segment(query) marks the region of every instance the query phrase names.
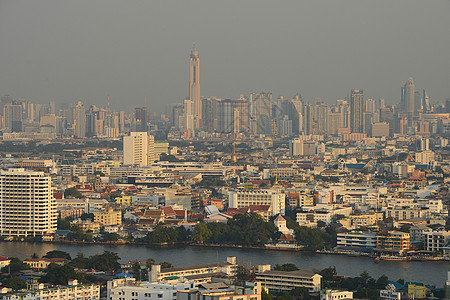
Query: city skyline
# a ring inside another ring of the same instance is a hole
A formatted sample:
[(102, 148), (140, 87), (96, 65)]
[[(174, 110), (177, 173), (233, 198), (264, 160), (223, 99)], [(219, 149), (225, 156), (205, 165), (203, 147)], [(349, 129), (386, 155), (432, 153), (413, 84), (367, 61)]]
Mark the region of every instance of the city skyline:
[[(404, 85), (405, 78), (413, 77), (419, 90), (426, 89), (432, 102), (445, 101), (449, 96), (447, 82), (450, 77), (449, 61), (444, 49), (449, 49), (446, 40), (441, 38), (450, 25), (444, 16), (449, 3), (439, 2), (432, 6), (419, 2), (408, 2), (408, 14), (402, 14), (406, 1), (372, 3), (368, 1), (327, 2), (326, 8), (314, 3), (305, 2), (281, 6), (263, 2), (254, 12), (252, 3), (242, 4), (239, 10), (233, 10), (233, 4), (211, 4), (201, 1), (185, 7), (181, 15), (169, 4), (135, 6), (113, 2), (92, 4), (87, 11), (84, 5), (46, 2), (21, 4), (5, 1), (1, 5), (0, 36), (5, 47), (0, 56), (0, 95), (9, 94), (16, 98), (22, 97), (37, 103), (69, 103), (80, 101), (106, 107), (109, 94), (112, 108), (116, 110), (133, 110), (126, 105), (134, 107), (148, 107), (151, 112), (163, 112), (165, 104), (179, 103), (188, 96), (189, 65), (185, 59), (194, 42), (202, 54), (202, 96), (239, 99), (239, 95), (263, 91), (287, 97), (300, 93), (307, 103), (318, 97), (329, 103), (349, 95), (351, 89), (362, 88), (366, 98), (385, 98), (387, 105), (400, 103), (399, 86)], [(211, 10), (225, 12), (211, 20)], [(257, 13), (274, 21), (266, 22), (255, 17)], [(244, 16), (250, 13), (255, 22), (244, 21)], [(186, 15), (195, 16), (195, 22), (188, 23)], [(422, 40), (409, 48), (408, 40)], [(170, 12), (174, 14), (169, 20), (160, 18)], [(350, 41), (357, 36), (359, 41), (354, 48)], [(20, 15), (24, 22), (11, 22)], [(316, 17), (318, 21), (314, 27), (308, 26)]]

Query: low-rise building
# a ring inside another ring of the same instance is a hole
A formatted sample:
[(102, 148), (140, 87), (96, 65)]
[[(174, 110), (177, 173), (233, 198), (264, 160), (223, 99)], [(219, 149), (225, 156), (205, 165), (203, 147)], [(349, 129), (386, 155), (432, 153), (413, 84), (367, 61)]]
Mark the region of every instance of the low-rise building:
[(442, 248), (447, 245), (447, 244), (450, 240), (450, 231), (427, 231), (429, 232), (424, 232), (424, 247), (427, 251), (440, 252), (444, 249)]
[(349, 291), (345, 291), (335, 290), (325, 289), (327, 290), (322, 290), (320, 294), (320, 300), (336, 300), (349, 299), (353, 299), (353, 292)]
[(178, 292), (178, 300), (247, 300), (260, 300), (262, 290), (260, 282), (256, 281), (257, 282), (246, 282), (239, 284), (230, 285), (223, 282), (218, 282), (204, 283), (199, 285), (196, 289), (181, 291)]
[(370, 232), (366, 232), (356, 231), (354, 232), (350, 232), (337, 234), (337, 247), (342, 248), (355, 248), (372, 249), (376, 247), (377, 241), (377, 237), (376, 233)]
[(377, 243), (376, 250), (383, 252), (403, 253), (410, 249), (410, 234), (396, 231), (391, 231), (386, 234), (381, 234), (377, 235)]
[(285, 210), (285, 194), (281, 190), (272, 188), (270, 189), (241, 190), (231, 191), (229, 195), (229, 208), (239, 208), (252, 206), (259, 205), (270, 205), (270, 215), (284, 214)]
[(122, 215), (121, 211), (115, 211), (111, 209), (109, 209), (105, 211), (95, 212), (94, 215), (94, 222), (100, 223), (103, 226), (118, 225), (122, 225)]
[(79, 299), (92, 300), (96, 300), (100, 299), (100, 285), (94, 284), (78, 285), (78, 280), (69, 280), (68, 286), (57, 286), (49, 288), (25, 291), (14, 293), (2, 295), (2, 300), (75, 300)]
[(54, 263), (60, 265), (64, 265), (67, 261), (66, 259), (62, 258), (40, 258), (36, 259), (28, 259), (24, 260), (24, 263), (30, 266), (31, 269), (45, 269), (52, 263)]
[(177, 291), (188, 290), (194, 288), (194, 281), (189, 281), (183, 278), (172, 279), (158, 282), (140, 281), (136, 281), (135, 278), (123, 278), (119, 279), (115, 279), (107, 282), (107, 300), (145, 300), (152, 299), (175, 300), (177, 299)]
[(151, 271), (151, 281), (154, 282), (159, 281), (176, 276), (177, 277), (185, 277), (195, 275), (207, 274), (218, 273), (223, 274), (227, 276), (231, 276), (235, 275), (237, 267), (236, 257), (227, 257), (227, 261), (222, 263), (216, 263), (196, 265), (194, 266), (178, 267), (163, 269), (161, 269), (160, 265), (153, 265)]
[(321, 271), (317, 269), (310, 269), (291, 271), (271, 271), (269, 265), (260, 265), (256, 274), (256, 280), (260, 281), (263, 287), (269, 290), (275, 291), (288, 292), (298, 287), (301, 288), (307, 288), (311, 292), (316, 292), (320, 291), (321, 285), (321, 280), (322, 276), (318, 274)]

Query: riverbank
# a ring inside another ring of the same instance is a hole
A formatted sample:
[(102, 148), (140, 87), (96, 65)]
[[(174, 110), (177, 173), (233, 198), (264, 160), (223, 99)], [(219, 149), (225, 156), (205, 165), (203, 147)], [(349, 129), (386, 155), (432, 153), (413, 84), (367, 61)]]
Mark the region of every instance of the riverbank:
[[(224, 244), (209, 244), (188, 242), (178, 243), (154, 243), (152, 244), (140, 242), (115, 241), (101, 242), (71, 241), (64, 240), (56, 241), (8, 241), (2, 240), (3, 243), (38, 243), (53, 245), (71, 245), (78, 246), (89, 245), (93, 246), (98, 245), (108, 246), (112, 247), (117, 246), (142, 246), (150, 248), (178, 248), (191, 246), (200, 248), (225, 249), (255, 250), (262, 251), (275, 251), (301, 253), (312, 254), (331, 255), (366, 258), (374, 259), (376, 257), (370, 253), (344, 250), (325, 250), (309, 251), (300, 246), (294, 247), (285, 247), (278, 245), (252, 246), (248, 246)], [(410, 261), (421, 262), (432, 262), (441, 261), (448, 262), (450, 259), (442, 256), (428, 256), (410, 255)]]
[[(373, 259), (378, 257), (379, 256), (375, 256), (370, 253), (366, 253), (354, 251), (336, 250), (317, 250), (316, 252), (317, 254), (336, 255), (342, 255), (350, 257), (365, 257)], [(432, 256), (414, 255), (410, 255), (405, 257), (405, 258), (409, 258), (401, 261), (410, 261), (425, 262), (429, 261), (431, 262), (442, 261), (446, 261), (444, 262), (450, 261), (450, 258), (448, 258), (441, 256)]]
[(65, 251), (75, 258), (80, 251), (87, 257), (109, 251), (116, 253), (121, 258), (120, 263), (127, 263), (133, 260), (146, 260), (152, 257), (157, 263), (166, 261), (171, 263), (176, 267), (225, 261), (228, 256), (236, 256), (239, 263), (248, 266), (263, 264), (271, 264), (269, 265), (292, 263), (296, 265), (301, 269), (322, 269), (335, 266), (339, 271), (339, 275), (353, 277), (358, 276), (365, 270), (378, 279), (383, 274), (394, 280), (402, 279), (406, 281), (425, 282), (442, 287), (447, 278), (447, 273), (450, 263), (446, 261), (429, 261), (425, 262), (417, 261), (413, 262), (383, 261), (377, 264), (366, 257), (352, 257), (344, 255), (320, 255), (313, 252), (299, 251), (283, 251), (255, 249), (246, 249), (235, 247), (193, 247), (182, 246), (154, 247), (129, 244), (122, 245), (110, 244), (59, 244), (51, 243), (5, 242), (0, 244), (0, 256), (7, 257), (17, 257), (23, 260), (35, 254), (41, 257), (50, 251), (56, 250)]

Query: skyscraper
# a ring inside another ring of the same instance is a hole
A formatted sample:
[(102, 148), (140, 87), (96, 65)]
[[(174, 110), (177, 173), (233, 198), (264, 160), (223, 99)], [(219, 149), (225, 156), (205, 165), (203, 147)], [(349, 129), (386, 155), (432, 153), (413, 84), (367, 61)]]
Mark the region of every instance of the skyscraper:
[(9, 130), (12, 132), (20, 132), (22, 131), (23, 121), (23, 107), (20, 103), (16, 103), (14, 102), (10, 104), (6, 104), (4, 107), (4, 124), (5, 129)]
[(351, 92), (351, 126), (352, 132), (361, 133), (365, 132), (364, 131), (364, 112), (365, 108), (364, 101), (363, 90), (361, 89), (353, 89)]
[(147, 107), (138, 107), (136, 108), (135, 109), (135, 117), (136, 131), (139, 132), (147, 132), (148, 130), (148, 112)]
[(74, 110), (74, 127), (75, 125), (74, 136), (77, 138), (82, 138), (86, 137), (86, 113), (84, 105), (82, 102), (79, 102), (75, 105)]
[(183, 126), (185, 130), (190, 130), (192, 135), (194, 133), (195, 129), (195, 116), (194, 118), (195, 105), (194, 101), (193, 101), (189, 99), (185, 99), (184, 102), (184, 124)]
[(0, 234), (3, 236), (42, 236), (43, 234), (56, 232), (57, 218), (56, 204), (51, 187), (51, 178), (42, 172), (29, 171), (22, 169), (11, 169), (7, 171), (1, 171), (0, 176)]
[(403, 111), (411, 113), (413, 113), (415, 109), (415, 100), (414, 81), (412, 77), (410, 77), (402, 88), (401, 91), (401, 104)]
[(199, 55), (198, 51), (194, 48), (191, 52), (190, 59), (190, 72), (189, 95), (189, 99), (194, 102), (194, 113), (193, 111), (194, 118), (195, 128), (199, 128), (201, 123), (202, 115), (202, 108), (200, 92), (199, 64)]
[(272, 104), (272, 93), (251, 93), (249, 99), (249, 107), (248, 111), (249, 115), (249, 122), (250, 132), (253, 134), (271, 134)]

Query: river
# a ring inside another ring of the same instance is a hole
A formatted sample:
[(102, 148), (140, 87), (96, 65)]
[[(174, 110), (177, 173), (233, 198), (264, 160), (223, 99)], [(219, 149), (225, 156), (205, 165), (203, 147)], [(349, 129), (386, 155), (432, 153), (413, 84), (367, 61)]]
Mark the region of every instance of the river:
[(401, 262), (385, 261), (375, 264), (372, 259), (364, 257), (354, 257), (318, 254), (307, 254), (295, 252), (225, 248), (178, 247), (174, 248), (151, 248), (143, 246), (125, 245), (116, 246), (102, 245), (79, 245), (14, 242), (0, 242), (0, 256), (8, 257), (15, 256), (21, 259), (29, 258), (34, 253), (41, 256), (52, 250), (66, 251), (73, 257), (81, 252), (88, 256), (101, 253), (106, 250), (116, 252), (121, 258), (121, 262), (127, 262), (134, 259), (143, 260), (153, 257), (157, 262), (166, 261), (170, 262), (175, 266), (182, 266), (225, 261), (227, 256), (236, 256), (239, 263), (248, 266), (259, 264), (277, 264), (292, 263), (297, 265), (300, 269), (313, 268), (325, 268), (331, 266), (335, 266), (339, 275), (350, 276), (357, 276), (365, 270), (373, 277), (377, 278), (384, 274), (388, 276), (390, 280), (397, 280), (401, 278), (407, 281), (415, 281), (442, 287), (447, 279), (447, 271), (450, 266), (450, 262)]

